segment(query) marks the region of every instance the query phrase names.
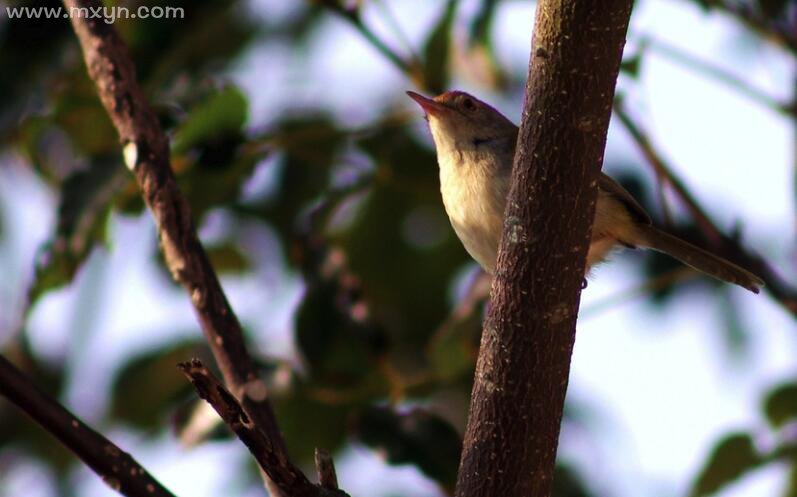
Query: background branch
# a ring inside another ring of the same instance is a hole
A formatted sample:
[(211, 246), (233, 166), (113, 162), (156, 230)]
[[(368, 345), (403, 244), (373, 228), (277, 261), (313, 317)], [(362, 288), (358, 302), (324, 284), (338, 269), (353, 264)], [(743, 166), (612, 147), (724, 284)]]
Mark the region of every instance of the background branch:
[(164, 487), (154, 478), (129, 454), (125, 452), (109, 440), (82, 422), (77, 417), (40, 389), (4, 357), (0, 356), (0, 393), (37, 423), (54, 436), (97, 474), (110, 488), (128, 497), (174, 497), (172, 493)]
[(726, 0), (706, 0), (703, 2), (705, 7), (715, 9), (735, 20), (751, 31), (756, 33), (763, 39), (768, 40), (774, 44), (783, 48), (793, 54), (797, 55), (797, 34), (782, 28), (774, 25), (755, 11), (753, 5), (740, 2), (729, 2)]
[(658, 54), (684, 67), (718, 82), (755, 102), (778, 112), (794, 116), (794, 105), (790, 102), (782, 102), (771, 95), (747, 82), (733, 73), (710, 61), (702, 59), (660, 39), (647, 36), (642, 39), (641, 43), (645, 44)]
[[(115, 127), (123, 144), (125, 163), (134, 173), (145, 200), (155, 219), (166, 264), (175, 280), (183, 286), (189, 295), (215, 359), (230, 390), (241, 403), (256, 427), (268, 436), (272, 450), (281, 460), (288, 461), (287, 450), (269, 401), (267, 388), (246, 348), (242, 329), (222, 289), (217, 276), (199, 239), (187, 202), (178, 188), (171, 166), (168, 140), (136, 80), (134, 66), (126, 47), (112, 25), (97, 17), (71, 16), (71, 22), (80, 42), (89, 75), (96, 85), (100, 99)], [(98, 12), (102, 4), (97, 0), (64, 0), (65, 6), (73, 11), (81, 8)]]
[[(283, 494), (292, 497), (347, 496), (345, 492), (325, 486), (318, 486), (309, 482), (300, 469), (292, 464), (276, 446), (273, 440), (248, 417), (244, 408), (238, 401), (202, 364), (198, 359), (179, 364), (180, 369), (193, 384), (199, 396), (210, 404), (228, 426), (249, 449), (262, 469)], [(325, 462), (331, 465), (331, 460)]]
[(614, 93), (632, 4), (630, 0), (613, 0), (604, 2), (543, 0), (538, 2), (525, 101), (489, 312), (484, 325), (456, 491), (456, 496), (550, 496), (586, 257), (594, 215), (597, 177), (600, 172)]
[(653, 145), (647, 134), (641, 127), (624, 109), (621, 102), (617, 101), (614, 107), (615, 113), (656, 175), (670, 187), (682, 202), (714, 251), (733, 262), (750, 269), (765, 281), (764, 290), (793, 315), (797, 317), (797, 290), (782, 280), (775, 272), (765, 259), (744, 248), (739, 240), (723, 234), (706, 212), (697, 202), (686, 186), (674, 172), (672, 168)]
[(348, 22), (378, 51), (384, 56), (398, 69), (412, 78), (422, 82), (421, 70), (414, 59), (412, 64), (393, 49), (370, 29), (361, 19), (359, 8), (356, 4), (351, 7), (344, 6), (343, 3), (337, 0), (314, 0), (320, 5), (326, 8)]

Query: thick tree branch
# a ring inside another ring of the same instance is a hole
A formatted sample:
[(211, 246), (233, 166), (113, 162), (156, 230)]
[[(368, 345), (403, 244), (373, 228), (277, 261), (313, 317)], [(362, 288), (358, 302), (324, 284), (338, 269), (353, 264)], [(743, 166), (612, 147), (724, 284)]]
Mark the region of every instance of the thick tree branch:
[[(154, 216), (165, 261), (172, 275), (188, 292), (207, 340), (229, 389), (240, 402), (255, 427), (267, 436), (273, 450), (280, 460), (288, 460), (287, 451), (270, 403), (266, 386), (246, 349), (243, 331), (222, 289), (217, 276), (198, 237), (187, 202), (178, 188), (171, 166), (168, 140), (136, 80), (134, 66), (126, 47), (112, 25), (95, 16), (73, 15), (71, 21), (81, 45), (89, 75), (96, 85), (100, 99), (119, 134), (126, 164), (134, 174), (147, 204)], [(97, 0), (64, 0), (64, 4), (72, 12), (99, 12), (102, 4)]]
[(284, 495), (292, 497), (347, 496), (345, 492), (325, 486), (313, 485), (299, 469), (289, 461), (268, 434), (259, 428), (247, 415), (248, 411), (239, 402), (202, 364), (199, 360), (194, 360), (180, 364), (179, 368), (193, 384), (199, 396), (210, 404), (229, 427), (249, 449), (263, 470)]
[(754, 272), (765, 282), (764, 290), (794, 316), (797, 317), (797, 290), (782, 279), (764, 258), (744, 248), (739, 240), (724, 234), (711, 219), (660, 153), (654, 146), (645, 131), (625, 110), (620, 102), (615, 102), (615, 113), (656, 175), (669, 186), (684, 205), (700, 229), (713, 251), (733, 262)]
[(156, 480), (130, 455), (82, 422), (73, 414), (41, 390), (4, 357), (0, 356), (0, 393), (55, 437), (96, 473), (109, 487), (123, 495), (130, 497), (175, 497)]
[(526, 96), (504, 226), (488, 315), (484, 327), (456, 492), (458, 497), (493, 496), (525, 496), (544, 497), (550, 494), (581, 289), (596, 200), (596, 184), (601, 167), (612, 102), (632, 4), (632, 0), (608, 0), (603, 2), (544, 0), (538, 2)]

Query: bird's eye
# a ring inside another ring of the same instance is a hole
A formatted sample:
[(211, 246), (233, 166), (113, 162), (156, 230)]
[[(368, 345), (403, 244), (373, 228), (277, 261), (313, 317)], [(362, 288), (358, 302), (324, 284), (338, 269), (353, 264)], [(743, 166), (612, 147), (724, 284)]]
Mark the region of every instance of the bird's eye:
[(469, 111), (473, 111), (477, 108), (474, 102), (471, 98), (466, 97), (462, 102), (463, 107), (467, 110)]

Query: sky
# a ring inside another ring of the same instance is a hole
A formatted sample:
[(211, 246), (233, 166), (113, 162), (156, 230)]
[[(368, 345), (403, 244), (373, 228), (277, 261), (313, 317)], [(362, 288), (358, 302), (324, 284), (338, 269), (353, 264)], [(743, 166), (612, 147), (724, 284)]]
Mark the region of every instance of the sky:
[[(629, 258), (621, 253), (595, 271), (583, 296), (568, 397), (593, 413), (582, 428), (588, 436), (564, 436), (559, 456), (573, 463), (601, 488), (599, 494), (620, 497), (681, 497), (715, 441), (731, 429), (748, 429), (765, 435), (759, 395), (779, 382), (794, 378), (795, 322), (768, 298), (734, 288), (729, 291), (730, 302), (698, 300), (686, 290), (662, 313), (640, 299), (607, 306), (601, 303), (642, 283)], [(797, 281), (794, 262), (794, 197), (790, 159), (795, 149), (789, 122), (770, 110), (653, 52), (645, 59), (638, 83), (622, 77), (618, 87), (685, 182), (726, 231), (738, 223), (749, 246), (766, 256), (787, 280)], [(47, 357), (66, 357), (77, 378), (62, 400), (89, 423), (103, 411), (95, 392), (110, 387), (106, 372), (123, 356), (176, 338), (165, 333), (179, 328), (188, 337), (197, 329), (188, 299), (164, 280), (150, 256), (156, 236), (147, 214), (135, 219), (114, 216), (110, 228), (115, 245), (126, 250), (96, 251), (71, 287), (51, 293), (36, 306), (28, 327), (34, 348)], [(430, 143), (419, 112), (403, 93), (413, 86), (345, 23), (330, 16), (317, 31), (307, 51), (297, 52), (286, 46), (256, 45), (228, 75), (246, 90), (252, 104), (250, 126), (268, 125), (287, 105), (329, 108), (351, 125), (365, 124), (387, 106), (403, 105), (418, 122), (418, 134)], [(719, 64), (774, 96), (787, 98), (795, 69), (784, 54), (768, 46), (750, 46), (743, 33), (719, 15), (707, 16), (683, 0), (638, 1), (632, 21), (629, 49), (643, 33)], [(234, 309), (261, 337), (259, 350), (288, 358), (293, 352), (290, 317), (302, 294), (299, 280), (282, 267), (273, 234), (262, 228), (246, 240), (259, 271), (254, 276), (223, 278)], [(4, 220), (8, 235), (0, 240), (0, 272), (11, 276), (0, 283), (0, 298), (14, 299), (24, 277), (8, 269), (31, 266), (33, 254), (52, 228), (56, 198), (13, 157), (0, 157), (0, 203), (29, 207)], [(226, 460), (247, 457), (235, 441), (209, 444), (187, 451), (168, 438), (147, 443), (134, 433), (116, 430), (110, 434), (177, 494), (203, 496), (227, 494), (236, 483), (205, 469), (224, 467)], [(354, 446), (336, 458), (341, 484), (354, 495), (436, 496), (440, 492), (411, 467), (386, 467), (373, 452)], [(497, 52), (505, 65), (526, 72), (533, 4), (509, 0), (501, 5), (495, 27)], [(443, 3), (424, 0), (384, 0), (415, 47), (440, 13)], [(722, 328), (722, 305), (738, 306), (751, 332), (749, 354), (742, 357), (717, 351), (727, 346), (716, 330)], [(719, 494), (723, 497), (776, 496), (787, 476), (776, 467), (746, 478)], [(457, 74), (456, 86), (489, 100), (517, 123), (521, 111), (517, 99), (488, 92), (465, 74)], [(42, 471), (32, 466), (0, 484), (0, 497), (11, 497), (32, 489), (47, 497), (47, 485), (30, 486)], [(253, 0), (251, 10), (266, 23), (279, 23), (293, 8), (281, 0)], [(631, 155), (644, 168), (623, 130), (613, 123), (609, 136), (606, 161)], [(112, 495), (88, 469), (75, 474), (76, 496), (85, 497)], [(365, 20), (388, 39), (396, 39), (378, 8), (367, 8)], [(91, 309), (73, 307), (90, 291), (98, 292)], [(460, 22), (475, 10), (476, 1), (463, 0)], [(214, 220), (201, 230), (204, 239), (214, 237)], [(0, 323), (7, 325), (13, 317), (0, 315)], [(273, 302), (265, 313), (260, 302)]]

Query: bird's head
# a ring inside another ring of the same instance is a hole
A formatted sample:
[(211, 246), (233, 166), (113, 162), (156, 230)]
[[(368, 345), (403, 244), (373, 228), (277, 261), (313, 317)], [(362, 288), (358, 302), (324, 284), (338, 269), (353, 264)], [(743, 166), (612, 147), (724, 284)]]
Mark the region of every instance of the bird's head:
[(456, 152), (459, 154), (482, 151), (499, 146), (503, 148), (509, 141), (513, 147), (517, 132), (517, 127), (497, 110), (467, 93), (459, 91), (448, 91), (432, 99), (408, 90), (407, 94), (421, 106), (426, 113), (432, 135), (439, 155)]

